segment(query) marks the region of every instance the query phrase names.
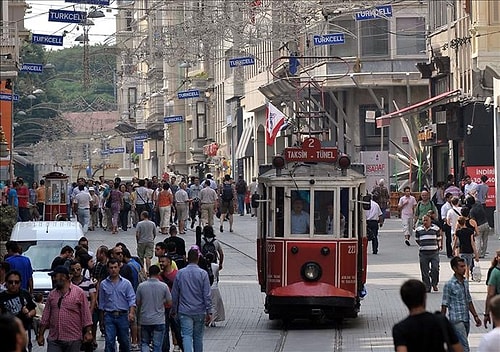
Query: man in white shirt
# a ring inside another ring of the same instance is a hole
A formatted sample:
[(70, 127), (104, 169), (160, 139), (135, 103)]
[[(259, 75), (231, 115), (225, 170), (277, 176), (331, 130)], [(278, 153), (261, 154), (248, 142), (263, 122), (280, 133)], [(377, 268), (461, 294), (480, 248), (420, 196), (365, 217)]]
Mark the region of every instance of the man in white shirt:
[(491, 331), (485, 335), (483, 337), (479, 345), (478, 352), (495, 352), (499, 350), (500, 342), (500, 295), (497, 295), (493, 298), (492, 298), (489, 304), (489, 308), (491, 316), (496, 327)]
[(415, 197), (411, 195), (410, 187), (406, 186), (404, 189), (404, 194), (399, 200), (398, 205), (398, 209), (401, 213), (401, 217), (403, 229), (403, 233), (405, 238), (405, 244), (410, 247), (410, 242), (409, 240), (413, 233), (414, 225), (414, 211), (417, 204)]
[(216, 191), (210, 187), (210, 180), (206, 180), (204, 183), (204, 188), (200, 192), (200, 196), (201, 218), (202, 226), (207, 225), (213, 226), (214, 222), (214, 213), (218, 206), (218, 196)]
[(476, 183), (472, 181), (470, 176), (468, 175), (467, 174), (464, 178), (464, 184), (465, 182), (464, 189), (464, 196), (466, 197), (470, 196), (475, 198), (477, 193), (477, 183)]
[(90, 195), (83, 185), (79, 185), (79, 193), (76, 194), (73, 201), (76, 209), (78, 222), (82, 225), (83, 231), (85, 233), (87, 233), (89, 225), (90, 217), (90, 208), (92, 204), (92, 199)]
[(374, 201), (370, 195), (370, 209), (365, 211), (366, 220), (367, 224), (367, 230), (372, 232), (370, 238), (369, 236), (369, 241), (371, 238), (372, 246), (372, 250), (373, 254), (378, 254), (378, 232), (379, 226), (382, 226), (383, 222), (383, 214), (379, 205), (379, 204)]
[(445, 234), (446, 249), (447, 257), (452, 259), (453, 255), (453, 251), (451, 245), (452, 241), (451, 227), (447, 224), (447, 215), (449, 210), (452, 209), (452, 203), (453, 195), (450, 193), (445, 193), (445, 199), (446, 201), (441, 208), (441, 212), (440, 213), (442, 221), (442, 229)]
[(291, 234), (308, 234), (310, 230), (310, 223), (309, 214), (303, 210), (303, 199), (295, 199), (292, 204), (291, 223)]

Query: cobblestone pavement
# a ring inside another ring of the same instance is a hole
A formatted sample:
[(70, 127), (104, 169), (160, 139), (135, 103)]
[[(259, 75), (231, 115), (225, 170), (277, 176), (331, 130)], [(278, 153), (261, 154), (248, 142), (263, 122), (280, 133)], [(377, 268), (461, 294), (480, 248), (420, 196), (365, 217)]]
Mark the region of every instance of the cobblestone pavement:
[[(217, 238), (222, 241), (225, 254), (224, 268), (221, 272), (220, 290), (224, 300), (227, 321), (218, 323), (216, 327), (206, 329), (204, 339), (204, 352), (237, 351), (245, 352), (263, 351), (281, 351), (285, 352), (302, 351), (314, 352), (318, 351), (393, 351), (391, 331), (393, 324), (407, 316), (407, 310), (399, 296), (399, 286), (408, 278), (420, 278), (418, 262), (418, 249), (414, 241), (411, 247), (404, 246), (399, 219), (388, 219), (379, 233), (379, 255), (369, 255), (367, 290), (368, 294), (362, 303), (360, 315), (357, 319), (346, 320), (340, 327), (325, 322), (295, 321), (284, 331), (280, 322), (269, 320), (263, 309), (264, 297), (257, 282), (256, 271), (256, 218), (235, 216), (234, 232), (217, 232)], [(101, 244), (112, 245), (119, 241), (126, 243), (134, 253), (136, 248), (133, 229), (114, 235), (101, 230), (88, 233), (90, 247), (94, 250)], [(480, 283), (471, 283), (470, 288), (477, 312), (483, 312), (486, 289), (484, 280)], [(446, 255), (441, 255), (440, 290), (452, 274)], [(469, 339), (473, 352), (477, 347), (481, 337), (485, 331), (484, 327), (472, 327)], [(428, 310), (433, 311), (440, 309), (442, 292), (428, 294)], [(493, 253), (495, 249), (500, 248), (500, 242), (496, 236), (490, 235), (489, 252)], [(481, 261), (484, 278), (491, 259), (491, 254)], [(194, 242), (194, 231), (188, 231), (186, 235), (182, 235), (188, 245)], [(99, 335), (98, 340), (99, 346), (98, 351), (103, 351), (105, 341)], [(37, 345), (33, 351), (43, 351)]]

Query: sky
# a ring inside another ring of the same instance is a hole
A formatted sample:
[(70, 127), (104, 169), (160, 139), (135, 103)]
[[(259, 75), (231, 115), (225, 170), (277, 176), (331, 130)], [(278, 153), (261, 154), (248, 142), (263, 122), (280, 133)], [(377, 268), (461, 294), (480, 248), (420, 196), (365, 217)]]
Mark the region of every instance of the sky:
[[(63, 39), (64, 47), (69, 47), (80, 44), (74, 40), (78, 36), (83, 33), (82, 27), (75, 24), (54, 22), (48, 22), (48, 13), (50, 9), (57, 9), (73, 11), (89, 11), (91, 5), (76, 4), (67, 2), (63, 0), (26, 0), (31, 7), (27, 12), (25, 16), (25, 27), (30, 30), (35, 34), (63, 35), (64, 31), (68, 31)], [(115, 18), (116, 10), (103, 8), (102, 10), (106, 16), (102, 18), (91, 19), (96, 24), (89, 27), (89, 35), (90, 45), (101, 43), (114, 43), (114, 34), (116, 30)], [(57, 46), (47, 46), (47, 49), (57, 50), (62, 48)], [(115, 0), (110, 0), (110, 8), (116, 7)]]

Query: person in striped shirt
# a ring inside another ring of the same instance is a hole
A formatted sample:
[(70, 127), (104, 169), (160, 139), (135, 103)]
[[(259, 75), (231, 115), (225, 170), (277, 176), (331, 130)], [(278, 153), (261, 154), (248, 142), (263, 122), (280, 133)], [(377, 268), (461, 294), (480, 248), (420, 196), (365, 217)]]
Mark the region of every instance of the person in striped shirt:
[(425, 214), (422, 218), (422, 225), (416, 228), (415, 235), (417, 243), (419, 246), (419, 261), (422, 280), (426, 287), (428, 292), (430, 292), (432, 287), (433, 291), (438, 291), (439, 273), (439, 252), (442, 248), (442, 241), (441, 230), (437, 225), (433, 224), (429, 215)]

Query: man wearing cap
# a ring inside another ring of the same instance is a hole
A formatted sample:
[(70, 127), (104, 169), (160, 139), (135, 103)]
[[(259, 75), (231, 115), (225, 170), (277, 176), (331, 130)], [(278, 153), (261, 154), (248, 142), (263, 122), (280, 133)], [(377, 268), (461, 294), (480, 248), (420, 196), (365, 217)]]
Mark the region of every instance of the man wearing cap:
[(43, 314), (40, 323), (40, 327), (37, 341), (39, 346), (43, 346), (45, 342), (44, 334), (46, 329), (49, 329), (49, 334), (47, 340), (48, 344), (47, 348), (47, 352), (58, 351), (79, 352), (82, 342), (91, 343), (93, 339), (92, 330), (92, 320), (88, 301), (83, 290), (79, 287), (73, 284), (70, 280), (69, 270), (63, 266), (58, 266), (48, 275), (52, 276), (53, 283), (55, 288), (49, 293)]

